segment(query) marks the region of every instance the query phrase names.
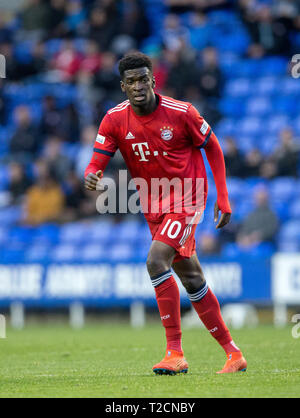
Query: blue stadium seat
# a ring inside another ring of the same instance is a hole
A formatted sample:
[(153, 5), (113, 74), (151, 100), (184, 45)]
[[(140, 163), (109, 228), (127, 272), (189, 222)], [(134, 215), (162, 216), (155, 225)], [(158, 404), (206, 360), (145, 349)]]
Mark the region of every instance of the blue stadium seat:
[(230, 80), (226, 83), (225, 87), (225, 91), (224, 92), (227, 97), (229, 96), (236, 97), (243, 97), (248, 96), (250, 95), (253, 88), (248, 78), (240, 78), (236, 79)]
[(278, 244), (278, 251), (281, 252), (291, 253), (295, 252), (299, 252), (300, 248), (300, 243), (296, 241), (292, 240), (288, 241), (288, 240), (286, 241), (279, 241)]
[(3, 244), (5, 247), (5, 244), (8, 240), (9, 242), (9, 228), (8, 228), (4, 226), (0, 226), (0, 249)]
[(136, 256), (136, 252), (134, 246), (127, 244), (123, 243), (125, 244), (117, 244), (112, 246), (109, 251), (109, 259), (112, 261), (127, 261), (135, 257)]
[(262, 125), (266, 134), (279, 134), (279, 131), (289, 126), (289, 119), (287, 115), (282, 113), (280, 114), (274, 114), (270, 115), (270, 117), (264, 120), (263, 125)]
[(234, 136), (237, 132), (236, 121), (233, 119), (228, 117), (223, 119), (214, 127), (214, 131), (218, 138), (224, 137), (228, 135), (232, 135)]
[(15, 206), (11, 206), (7, 208), (0, 209), (0, 225), (4, 225), (7, 226), (15, 224), (21, 219), (22, 211), (21, 207)]
[(222, 255), (226, 257), (238, 257), (244, 254), (246, 254), (252, 256), (258, 256), (269, 257), (273, 255), (275, 251), (275, 248), (273, 244), (269, 243), (262, 243), (255, 245), (251, 247), (244, 248), (235, 243), (228, 243), (230, 244), (225, 244), (224, 248), (222, 250)]
[(60, 228), (58, 225), (54, 224), (45, 224), (35, 228), (35, 234), (33, 239), (33, 243), (37, 245), (39, 244), (42, 245), (53, 244), (58, 243), (59, 240)]
[(272, 154), (276, 149), (279, 143), (277, 135), (265, 135), (267, 136), (263, 136), (263, 138), (259, 140), (258, 148), (263, 154), (268, 155)]
[(7, 166), (3, 165), (0, 165), (0, 191), (4, 190), (8, 190), (7, 189), (9, 185), (9, 172)]
[(276, 77), (272, 75), (267, 75), (269, 76), (258, 78), (256, 82), (254, 83), (254, 87), (252, 87), (252, 93), (255, 97), (256, 95), (260, 96), (273, 95), (278, 91), (280, 84), (280, 78)]
[(285, 241), (291, 241), (300, 243), (300, 221), (298, 220), (291, 220), (287, 222), (286, 222), (282, 225), (278, 235), (278, 242)]
[(81, 250), (81, 249), (76, 246), (77, 245), (67, 244), (60, 244), (56, 246), (55, 246), (50, 253), (50, 258), (52, 262), (75, 262), (78, 260), (78, 256)]
[(51, 39), (47, 41), (46, 41), (45, 45), (47, 54), (51, 56), (52, 56), (59, 52), (62, 44), (63, 43), (62, 39)]
[(285, 76), (287, 77), (282, 78), (280, 84), (280, 93), (286, 95), (291, 95), (293, 96), (298, 95), (299, 97), (300, 93), (300, 90), (299, 79), (295, 79), (290, 76)]
[(48, 261), (51, 252), (51, 248), (49, 245), (41, 243), (31, 245), (27, 251), (25, 251), (24, 257), (25, 261), (30, 263), (35, 262), (43, 262)]
[(84, 261), (89, 262), (89, 261), (98, 262), (109, 256), (109, 252), (107, 247), (106, 247), (100, 243), (95, 244), (95, 243), (91, 244), (88, 244), (82, 247), (80, 251), (80, 254), (78, 254), (80, 261)]
[(257, 97), (254, 96), (247, 101), (246, 106), (246, 114), (250, 116), (252, 116), (250, 115), (262, 117), (265, 115), (270, 112), (271, 106), (271, 102), (268, 98), (259, 96)]
[(22, 249), (14, 249), (2, 248), (0, 254), (0, 262), (5, 263), (15, 264), (16, 262), (20, 263), (24, 262), (24, 250)]
[(294, 178), (286, 177), (283, 177), (279, 178), (273, 179), (270, 185), (270, 191), (271, 199), (279, 200), (284, 201), (291, 201), (294, 199), (295, 195), (295, 191), (297, 186), (297, 182)]
[(35, 233), (35, 229), (32, 227), (28, 226), (15, 226), (10, 229), (9, 238), (10, 242), (21, 243), (25, 243), (29, 244), (33, 238)]
[(245, 104), (244, 100), (240, 98), (226, 97), (225, 98), (220, 100), (219, 104), (219, 108), (221, 112), (227, 116), (238, 117), (242, 116), (244, 114), (245, 110)]
[(238, 199), (243, 198), (249, 194), (249, 188), (247, 184), (245, 181), (239, 178), (228, 177), (227, 179), (227, 183), (228, 191), (230, 198), (234, 199)]
[(300, 200), (299, 196), (295, 199), (297, 200), (293, 200), (289, 206), (289, 213), (290, 217), (296, 219), (294, 220), (300, 219)]
[(121, 241), (128, 242), (137, 241), (140, 235), (140, 223), (136, 221), (125, 221), (118, 225), (118, 239), (121, 243)]
[(114, 225), (111, 220), (105, 220), (107, 221), (103, 221), (95, 222), (90, 225), (88, 239), (92, 241), (101, 243), (105, 242), (106, 243), (115, 240), (118, 234), (117, 233), (117, 229)]
[(236, 124), (237, 128), (240, 133), (241, 137), (242, 136), (260, 135), (263, 127), (264, 125), (263, 121), (260, 118), (256, 117), (245, 117), (236, 122)]
[(60, 227), (59, 236), (60, 242), (65, 243), (79, 243), (87, 241), (90, 239), (91, 228), (90, 224), (88, 224), (77, 222), (72, 223), (66, 224)]

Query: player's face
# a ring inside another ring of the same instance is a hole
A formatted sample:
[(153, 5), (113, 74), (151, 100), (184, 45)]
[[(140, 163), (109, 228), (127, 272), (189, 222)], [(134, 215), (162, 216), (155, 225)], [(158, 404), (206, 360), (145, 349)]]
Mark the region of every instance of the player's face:
[(128, 70), (124, 72), (123, 80), (121, 82), (121, 88), (123, 92), (125, 92), (130, 102), (133, 107), (142, 108), (148, 108), (151, 103), (155, 100), (154, 88), (155, 84), (154, 78), (150, 70), (146, 67), (136, 69)]

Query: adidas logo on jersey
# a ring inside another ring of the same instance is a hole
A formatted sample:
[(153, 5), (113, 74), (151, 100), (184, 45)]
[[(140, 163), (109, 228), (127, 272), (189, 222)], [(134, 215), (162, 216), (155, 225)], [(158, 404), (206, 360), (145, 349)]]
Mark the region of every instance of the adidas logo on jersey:
[(125, 138), (126, 139), (135, 139), (135, 137), (130, 131)]

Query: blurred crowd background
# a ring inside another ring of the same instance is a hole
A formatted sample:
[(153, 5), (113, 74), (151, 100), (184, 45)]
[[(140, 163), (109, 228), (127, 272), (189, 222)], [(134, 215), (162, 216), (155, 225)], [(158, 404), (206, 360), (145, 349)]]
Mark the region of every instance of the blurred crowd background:
[[(109, 252), (109, 258), (124, 259), (139, 255), (144, 258), (148, 250), (150, 235), (141, 215), (99, 215), (96, 210), (97, 193), (86, 192), (83, 187), (83, 173), (90, 159), (98, 127), (106, 111), (125, 99), (119, 87), (118, 61), (127, 51), (140, 50), (152, 57), (158, 93), (191, 102), (212, 126), (223, 148), (227, 167), (228, 185), (233, 212), (232, 221), (222, 232), (216, 233), (213, 221), (213, 205), (216, 197), (214, 183), (209, 169), (209, 198), (203, 224), (197, 228), (198, 255), (271, 254), (276, 251), (300, 251), (300, 80), (291, 76), (291, 57), (300, 51), (300, 0), (294, 0), (125, 0), (1, 0), (0, 5), (0, 53), (6, 57), (6, 77), (0, 80), (0, 261), (79, 260), (99, 260)], [(108, 166), (106, 174), (118, 178), (118, 170), (126, 168), (118, 152)]]

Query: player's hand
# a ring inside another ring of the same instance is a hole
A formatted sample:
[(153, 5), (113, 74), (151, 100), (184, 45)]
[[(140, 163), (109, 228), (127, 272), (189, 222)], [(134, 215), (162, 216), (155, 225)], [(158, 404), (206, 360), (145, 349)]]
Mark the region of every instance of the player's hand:
[[(221, 213), (221, 216), (217, 225), (216, 224), (216, 229), (222, 228), (223, 227), (229, 223), (231, 217), (231, 213)], [(219, 217), (219, 212), (220, 210), (218, 205), (217, 202), (216, 202), (214, 206), (214, 222), (217, 222)]]
[(103, 177), (103, 173), (102, 170), (98, 170), (96, 174), (90, 173), (85, 177), (85, 182), (84, 184), (86, 189), (89, 190), (93, 191), (96, 190), (97, 184), (100, 178), (101, 179)]

